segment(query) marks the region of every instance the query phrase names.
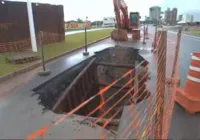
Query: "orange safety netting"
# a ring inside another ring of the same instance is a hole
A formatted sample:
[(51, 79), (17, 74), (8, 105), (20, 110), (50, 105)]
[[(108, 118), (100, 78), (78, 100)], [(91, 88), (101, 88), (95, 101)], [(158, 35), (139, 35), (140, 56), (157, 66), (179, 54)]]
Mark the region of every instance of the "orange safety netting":
[[(138, 78), (141, 73), (137, 69), (146, 62), (144, 60), (139, 64), (132, 70), (127, 71), (122, 77), (114, 81), (109, 85), (100, 90), (96, 95), (91, 97), (87, 100), (82, 103), (71, 111), (65, 114), (52, 125), (47, 128), (53, 127), (61, 123), (77, 111), (97, 97), (101, 97), (101, 102), (96, 108), (86, 115), (82, 122), (84, 121), (94, 113), (98, 110), (101, 110), (106, 103), (119, 94), (120, 91), (128, 87), (129, 88), (127, 92), (123, 94), (124, 95), (105, 110), (104, 108), (102, 113), (97, 117), (90, 123), (96, 124), (106, 116), (110, 112), (114, 110), (111, 115), (103, 122), (102, 129), (106, 128), (111, 121), (124, 109), (121, 108), (114, 109), (122, 100), (128, 96), (130, 96), (128, 110), (125, 116), (129, 124), (120, 129), (124, 131), (118, 131), (117, 138), (130, 139), (167, 139), (168, 132), (169, 130), (174, 103), (174, 97), (177, 85), (176, 81), (178, 79), (177, 75), (178, 55), (179, 43), (177, 46), (167, 45), (167, 38), (166, 34), (161, 31), (156, 50), (155, 49), (153, 57), (155, 64), (157, 73), (156, 74), (156, 79), (147, 81), (150, 83), (154, 83), (156, 89), (156, 93), (151, 91), (151, 95), (147, 94), (148, 89), (145, 85), (145, 83), (137, 89), (136, 89), (135, 85), (130, 86), (133, 81)], [(128, 81), (120, 88), (114, 93), (106, 99), (103, 96), (112, 86), (116, 84), (121, 80), (128, 77), (130, 77)], [(34, 138), (44, 135), (44, 126), (43, 128), (28, 136), (27, 139)], [(138, 84), (145, 79), (147, 79), (150, 72), (148, 69), (148, 65), (145, 66), (145, 73), (138, 80)], [(136, 104), (131, 100), (135, 98), (139, 99), (142, 97), (144, 100)], [(101, 138), (105, 139), (107, 134), (105, 132)], [(132, 75), (133, 72), (136, 72), (135, 76)], [(137, 91), (132, 94), (133, 90)], [(88, 133), (86, 129), (84, 133)]]

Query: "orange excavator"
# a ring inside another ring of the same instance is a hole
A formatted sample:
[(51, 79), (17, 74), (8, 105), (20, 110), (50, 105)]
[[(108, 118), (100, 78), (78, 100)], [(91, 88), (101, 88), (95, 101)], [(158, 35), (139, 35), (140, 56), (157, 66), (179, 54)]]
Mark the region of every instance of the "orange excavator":
[(111, 37), (113, 40), (120, 41), (127, 41), (128, 39), (127, 34), (130, 33), (132, 34), (132, 38), (135, 40), (140, 39), (140, 17), (139, 12), (130, 12), (130, 14), (128, 14), (128, 9), (127, 5), (124, 0), (113, 0), (115, 14), (116, 18), (117, 26), (118, 29), (116, 29), (111, 33)]

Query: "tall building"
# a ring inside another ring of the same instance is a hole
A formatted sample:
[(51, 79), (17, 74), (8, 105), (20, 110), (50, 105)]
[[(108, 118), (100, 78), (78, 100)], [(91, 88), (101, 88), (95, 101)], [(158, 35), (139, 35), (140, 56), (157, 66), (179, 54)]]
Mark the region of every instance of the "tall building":
[(178, 21), (182, 21), (183, 15), (179, 15), (178, 17)]
[(149, 11), (149, 16), (151, 20), (155, 22), (156, 21), (160, 21), (161, 11), (161, 7), (158, 6), (154, 6), (150, 8)]
[(171, 11), (169, 7), (165, 12), (165, 16), (164, 20), (166, 24), (171, 25), (176, 25), (177, 23), (177, 8), (173, 8)]
[(177, 8), (173, 8), (172, 11), (172, 22), (171, 20), (172, 24), (172, 25), (176, 25), (177, 23), (177, 12), (178, 12)]
[(170, 9), (169, 7), (165, 12), (164, 22), (167, 24), (171, 23), (170, 22), (170, 12), (171, 14)]

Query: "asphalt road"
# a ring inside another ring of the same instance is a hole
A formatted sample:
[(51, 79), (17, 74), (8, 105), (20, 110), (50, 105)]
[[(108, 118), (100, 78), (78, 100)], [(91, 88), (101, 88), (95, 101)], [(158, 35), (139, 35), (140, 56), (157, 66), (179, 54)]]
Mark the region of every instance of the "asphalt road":
[[(200, 37), (190, 36), (191, 35), (182, 34), (181, 37), (180, 48), (179, 65), (179, 75), (181, 82), (181, 87), (183, 87), (185, 86), (185, 82), (187, 74), (189, 67), (191, 57), (191, 53), (196, 52), (200, 52)], [(171, 45), (175, 46), (177, 39), (177, 34), (176, 32), (168, 31), (167, 42), (168, 40), (168, 46)], [(149, 32), (153, 34), (155, 32), (155, 28), (151, 26), (149, 26)]]
[[(171, 127), (169, 131), (169, 138), (172, 139), (199, 139), (200, 137), (200, 114), (198, 114), (192, 115), (187, 113), (177, 104), (175, 104), (172, 118)], [(180, 47), (179, 66), (179, 77), (181, 81), (181, 87), (183, 87), (185, 86), (185, 82), (187, 75), (190, 63), (191, 57), (191, 53), (196, 52), (200, 52), (200, 38), (184, 34), (182, 34), (181, 38)], [(167, 45), (169, 45), (172, 43), (176, 44), (177, 33), (169, 31), (168, 32), (168, 42), (172, 42)]]
[[(182, 107), (175, 103), (171, 122), (171, 126), (169, 130), (168, 137), (170, 139), (200, 139), (200, 115), (199, 113), (194, 115), (186, 113)], [(187, 75), (190, 63), (191, 57), (191, 53), (196, 52), (200, 52), (200, 38), (193, 36), (182, 34), (181, 37), (180, 48), (179, 65), (179, 77), (181, 81), (181, 87), (185, 87), (185, 82)], [(176, 32), (168, 31), (167, 42), (168, 47), (172, 47), (176, 45), (177, 38), (177, 34)], [(152, 35), (155, 31), (155, 27), (149, 26), (149, 31)]]
[[(179, 66), (179, 76), (181, 80), (181, 87), (184, 87), (185, 83), (185, 81), (189, 67), (191, 57), (191, 53), (196, 52), (200, 52), (200, 39), (199, 37), (189, 36), (191, 35), (182, 34), (181, 39), (180, 49)], [(176, 43), (176, 36), (177, 36), (175, 32), (168, 31), (168, 39), (172, 41), (175, 41)]]
[[(25, 84), (24, 89), (21, 89), (15, 93), (7, 97), (1, 98), (0, 103), (0, 124), (4, 127), (0, 127), (0, 138), (8, 139), (9, 138), (24, 138), (28, 134), (34, 131), (42, 125), (44, 124), (48, 124), (58, 116), (52, 112), (48, 112), (41, 114), (42, 110), (41, 106), (37, 104), (38, 100), (34, 95), (32, 98), (32, 91), (28, 91), (34, 88), (38, 82), (38, 77), (42, 83), (48, 78), (43, 79), (34, 75), (28, 83), (21, 83), (23, 85)], [(179, 106), (175, 105), (173, 113), (171, 127), (169, 133), (169, 139), (200, 139), (200, 115), (192, 115), (185, 113), (183, 109)], [(200, 51), (200, 38), (193, 37), (186, 35), (182, 35), (180, 50), (179, 74), (181, 81), (181, 86), (184, 87), (184, 85), (188, 70), (191, 56), (190, 53)], [(64, 57), (55, 62), (52, 62), (52, 64), (48, 64), (47, 67), (50, 68), (52, 73), (50, 78), (56, 75), (60, 72), (66, 69), (67, 66), (71, 65), (71, 63), (77, 63), (77, 59), (82, 57), (83, 50), (79, 51), (79, 55)], [(168, 31), (168, 41), (175, 44), (176, 40), (176, 34)], [(104, 41), (102, 46), (99, 42), (99, 46), (94, 48), (103, 48), (112, 45), (112, 42), (108, 41), (107, 40), (106, 45)], [(150, 34), (154, 32), (154, 28), (150, 26), (149, 30)], [(20, 79), (14, 79), (12, 83), (16, 83), (16, 81), (20, 81)], [(74, 134), (66, 134), (67, 132), (62, 133), (69, 136)], [(91, 47), (91, 49), (89, 49), (90, 55), (92, 51), (93, 52)], [(57, 130), (66, 130), (61, 127), (61, 128)], [(18, 77), (22, 79), (27, 77), (25, 77)], [(20, 87), (15, 87), (17, 88), (12, 90), (16, 90)], [(69, 125), (65, 124), (66, 128)], [(11, 81), (7, 85), (11, 84)], [(72, 133), (70, 130), (68, 133)], [(92, 135), (95, 132), (91, 132)], [(57, 137), (61, 138), (60, 135)]]

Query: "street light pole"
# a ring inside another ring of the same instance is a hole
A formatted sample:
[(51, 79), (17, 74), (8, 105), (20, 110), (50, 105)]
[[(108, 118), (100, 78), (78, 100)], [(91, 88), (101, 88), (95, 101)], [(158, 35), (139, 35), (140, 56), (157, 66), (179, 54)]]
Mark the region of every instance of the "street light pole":
[(33, 16), (32, 7), (31, 0), (27, 0), (27, 9), (29, 24), (29, 28), (31, 40), (32, 50), (33, 52), (37, 52), (37, 46), (35, 34), (35, 30)]
[(83, 52), (83, 55), (87, 56), (88, 54), (89, 56), (89, 52), (87, 50), (87, 44), (88, 46), (87, 41), (87, 21), (88, 17), (86, 17), (85, 26), (85, 52)]

